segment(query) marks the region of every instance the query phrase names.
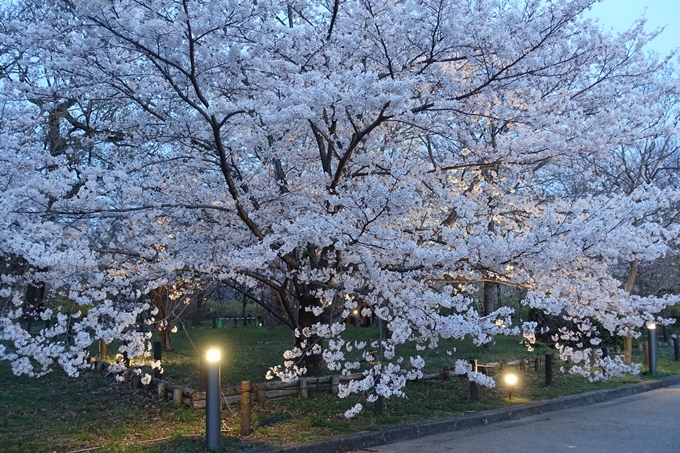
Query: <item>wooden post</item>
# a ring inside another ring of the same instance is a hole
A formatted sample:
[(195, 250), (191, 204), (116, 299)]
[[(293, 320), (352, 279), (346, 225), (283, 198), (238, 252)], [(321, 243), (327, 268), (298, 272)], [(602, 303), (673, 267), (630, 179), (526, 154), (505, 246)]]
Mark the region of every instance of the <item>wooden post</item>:
[(503, 359), (501, 362), (501, 372), (506, 371), (504, 370), (508, 367), (508, 363), (507, 359)]
[(331, 379), (331, 393), (336, 397), (339, 393), (339, 389), (340, 377), (339, 375), (333, 375)]
[(299, 387), (298, 394), (300, 398), (307, 398), (308, 396), (308, 388), (307, 383), (308, 385), (307, 378), (302, 377), (304, 378), (300, 378), (299, 383)]
[(266, 401), (266, 390), (263, 388), (257, 388), (256, 397), (256, 401), (262, 403)]
[(535, 357), (534, 362), (534, 371), (537, 372), (538, 372), (540, 368), (540, 364), (539, 357)]
[[(471, 399), (476, 400), (480, 399), (479, 398), (479, 389), (477, 383), (471, 380), (469, 385), (470, 389), (470, 395)], [(468, 362), (472, 365), (472, 371), (474, 372), (478, 372), (478, 367), (477, 360), (473, 359)]]
[(107, 344), (104, 340), (100, 339), (99, 341), (99, 345), (98, 349), (99, 349), (98, 353), (100, 360), (102, 360), (108, 357), (108, 351)]
[(545, 357), (545, 372), (546, 386), (551, 386), (553, 381), (553, 355), (551, 354), (546, 354)]
[(673, 334), (672, 337), (674, 345), (674, 357), (675, 361), (680, 361), (680, 340), (676, 334)]
[(519, 370), (523, 372), (526, 371), (527, 366), (527, 362), (525, 359), (521, 359), (519, 363)]
[(251, 385), (250, 381), (242, 381), (240, 389), (241, 395), (240, 418), (240, 433), (242, 436), (246, 436), (250, 434), (251, 426)]
[(630, 333), (624, 337), (624, 363), (627, 364), (631, 364), (632, 360), (632, 337)]
[(442, 378), (445, 382), (446, 381), (449, 379), (449, 368), (445, 366), (444, 368), (443, 366), (442, 376)]
[[(154, 361), (161, 361), (162, 359), (162, 345), (160, 341), (157, 341), (153, 342), (153, 355)], [(160, 368), (154, 368), (154, 372), (153, 373), (154, 377), (159, 378), (161, 377), (161, 373)]]
[(134, 390), (138, 389), (141, 385), (141, 375), (137, 374), (135, 374), (131, 377), (130, 384), (132, 389)]
[(183, 392), (182, 388), (175, 388), (173, 391), (173, 402), (174, 406), (179, 407), (183, 404)]
[(646, 340), (643, 344), (644, 356), (645, 366), (649, 371), (650, 365), (649, 348), (649, 344)]
[(167, 390), (166, 392), (165, 384), (161, 382), (159, 382), (157, 386), (157, 396), (159, 401), (161, 401), (166, 398)]
[(374, 403), (374, 411), (377, 415), (378, 414), (382, 413), (384, 409), (384, 398), (381, 394)]

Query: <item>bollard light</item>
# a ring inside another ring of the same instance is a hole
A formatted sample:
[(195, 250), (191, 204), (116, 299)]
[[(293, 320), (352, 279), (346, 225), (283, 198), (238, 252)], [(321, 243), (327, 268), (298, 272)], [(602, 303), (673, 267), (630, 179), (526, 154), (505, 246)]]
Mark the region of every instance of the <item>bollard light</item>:
[(653, 375), (656, 374), (657, 362), (657, 352), (656, 325), (653, 323), (647, 323), (648, 335), (649, 361), (649, 373)]
[(219, 350), (215, 349), (211, 349), (206, 352), (207, 369), (206, 408), (206, 446), (209, 451), (217, 451), (220, 447), (220, 411), (221, 407), (220, 382), (220, 365), (221, 355)]
[(505, 375), (504, 379), (506, 384), (508, 388), (508, 396), (509, 400), (511, 399), (512, 395), (512, 391), (514, 387), (517, 383), (518, 379), (516, 375), (511, 373), (509, 373)]

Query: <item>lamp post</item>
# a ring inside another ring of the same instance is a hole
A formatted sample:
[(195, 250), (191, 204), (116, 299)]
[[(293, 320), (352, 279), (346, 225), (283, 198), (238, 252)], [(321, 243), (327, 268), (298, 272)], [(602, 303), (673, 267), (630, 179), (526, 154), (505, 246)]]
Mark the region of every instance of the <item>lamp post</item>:
[(220, 411), (221, 407), (220, 382), (220, 360), (221, 358), (220, 351), (216, 349), (207, 350), (206, 359), (208, 366), (207, 374), (206, 403), (206, 446), (209, 451), (215, 451), (219, 449), (220, 445)]
[(506, 384), (507, 384), (508, 390), (508, 395), (509, 401), (512, 397), (512, 390), (513, 388), (516, 384), (518, 380), (517, 376), (515, 374), (509, 373), (507, 374), (506, 374), (504, 379)]
[(656, 328), (656, 324), (652, 323), (647, 324), (648, 332), (649, 363), (649, 373), (653, 375), (656, 374), (657, 362), (657, 354), (656, 347), (657, 349)]

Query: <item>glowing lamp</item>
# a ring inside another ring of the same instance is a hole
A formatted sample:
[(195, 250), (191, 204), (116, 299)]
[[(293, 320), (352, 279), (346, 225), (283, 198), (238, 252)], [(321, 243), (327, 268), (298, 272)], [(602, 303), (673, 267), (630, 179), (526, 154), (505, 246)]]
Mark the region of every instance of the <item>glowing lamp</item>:
[(510, 385), (514, 385), (517, 383), (518, 379), (516, 375), (512, 374), (508, 374), (505, 376), (505, 380), (506, 384)]
[(217, 362), (221, 360), (221, 354), (219, 350), (217, 349), (212, 349), (207, 351), (206, 358), (208, 362)]
[(515, 374), (509, 373), (505, 375), (504, 380), (508, 388), (508, 399), (510, 400), (512, 397), (512, 387), (516, 385), (518, 381), (518, 377)]

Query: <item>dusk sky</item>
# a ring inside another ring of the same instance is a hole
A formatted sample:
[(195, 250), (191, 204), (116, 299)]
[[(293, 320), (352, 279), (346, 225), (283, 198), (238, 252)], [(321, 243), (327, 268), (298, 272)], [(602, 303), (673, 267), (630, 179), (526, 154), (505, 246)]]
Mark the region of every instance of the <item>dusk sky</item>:
[(612, 29), (616, 31), (622, 31), (630, 27), (636, 19), (644, 15), (647, 20), (646, 30), (651, 31), (657, 28), (665, 27), (663, 33), (652, 42), (651, 48), (662, 55), (667, 55), (671, 50), (680, 46), (680, 0), (604, 0), (600, 3), (595, 5), (591, 12), (591, 16), (599, 18), (602, 25), (607, 29)]

